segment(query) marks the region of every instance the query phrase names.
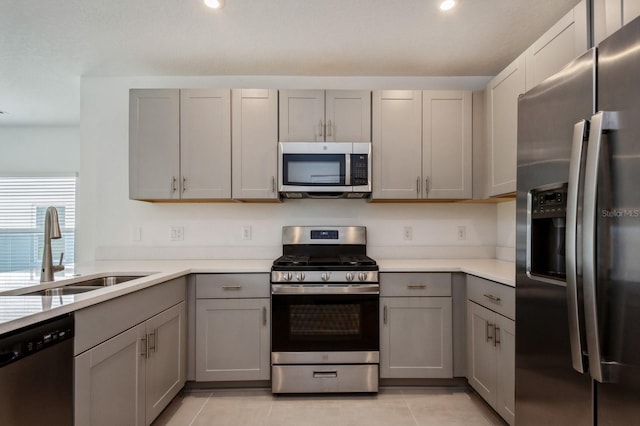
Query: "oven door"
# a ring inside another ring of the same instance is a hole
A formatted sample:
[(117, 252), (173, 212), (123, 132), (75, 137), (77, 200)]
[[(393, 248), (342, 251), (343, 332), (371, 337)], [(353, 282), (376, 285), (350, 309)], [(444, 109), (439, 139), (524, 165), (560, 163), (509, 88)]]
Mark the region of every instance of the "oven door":
[(368, 352), (375, 353), (376, 359), (379, 349), (379, 294), (272, 294), (272, 353), (300, 353), (304, 359), (304, 353), (355, 352), (363, 353)]

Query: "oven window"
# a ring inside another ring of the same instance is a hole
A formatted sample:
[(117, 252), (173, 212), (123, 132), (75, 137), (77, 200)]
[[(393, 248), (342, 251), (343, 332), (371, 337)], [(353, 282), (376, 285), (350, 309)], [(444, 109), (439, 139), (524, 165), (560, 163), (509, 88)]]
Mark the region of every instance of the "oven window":
[(345, 185), (345, 155), (341, 154), (285, 154), (283, 157), (283, 182), (285, 185), (318, 186), (336, 186)]
[(272, 351), (279, 352), (332, 351), (366, 351), (379, 350), (379, 295), (355, 295), (272, 295)]
[(316, 305), (308, 304), (306, 305), (293, 305), (289, 307), (289, 316), (290, 332), (292, 339), (312, 340), (317, 339), (323, 339), (327, 336), (331, 336), (337, 338), (359, 338), (361, 334), (361, 328), (360, 321), (362, 314), (360, 304), (334, 304)]

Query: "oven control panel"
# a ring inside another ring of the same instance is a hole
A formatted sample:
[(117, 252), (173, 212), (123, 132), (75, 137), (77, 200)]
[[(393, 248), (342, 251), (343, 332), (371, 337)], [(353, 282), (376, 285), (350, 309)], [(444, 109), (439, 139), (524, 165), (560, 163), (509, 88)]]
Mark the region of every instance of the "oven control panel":
[(289, 271), (272, 271), (271, 280), (274, 283), (294, 283), (298, 282), (319, 283), (378, 283), (378, 271)]

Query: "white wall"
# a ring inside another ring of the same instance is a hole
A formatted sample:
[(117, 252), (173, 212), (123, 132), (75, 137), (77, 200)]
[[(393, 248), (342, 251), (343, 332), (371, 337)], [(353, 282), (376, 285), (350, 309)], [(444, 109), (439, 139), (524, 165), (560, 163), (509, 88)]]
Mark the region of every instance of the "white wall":
[[(488, 79), (475, 77), (445, 78), (302, 77), (84, 77), (81, 84), (81, 178), (79, 184), (77, 254), (78, 260), (136, 258), (141, 259), (202, 258), (274, 258), (281, 250), (281, 226), (302, 224), (315, 225), (366, 225), (369, 232), (369, 253), (374, 257), (494, 257), (496, 244), (496, 204), (402, 204), (368, 203), (362, 200), (293, 200), (277, 204), (233, 203), (149, 203), (128, 200), (128, 101), (130, 88), (255, 87), (344, 89), (348, 88), (431, 89), (481, 89)], [(170, 226), (184, 226), (184, 242), (170, 242)], [(252, 226), (252, 241), (243, 241), (240, 237), (240, 228), (243, 224)], [(403, 226), (413, 226), (413, 241), (403, 241)], [(467, 240), (457, 240), (457, 227), (461, 225), (466, 226)], [(139, 229), (141, 237), (140, 242), (132, 239)]]
[(80, 164), (80, 127), (0, 127), (0, 175), (40, 175), (44, 173), (65, 174), (78, 172)]

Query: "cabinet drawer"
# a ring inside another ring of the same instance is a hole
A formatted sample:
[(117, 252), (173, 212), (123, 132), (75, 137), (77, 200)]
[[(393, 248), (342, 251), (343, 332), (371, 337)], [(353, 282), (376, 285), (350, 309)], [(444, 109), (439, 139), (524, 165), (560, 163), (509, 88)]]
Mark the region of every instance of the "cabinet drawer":
[(269, 274), (196, 274), (196, 298), (259, 298), (270, 297), (270, 278)]
[(380, 273), (380, 295), (390, 297), (422, 296), (425, 297), (444, 297), (451, 296), (451, 273)]
[(467, 298), (485, 307), (511, 319), (515, 320), (515, 288), (477, 277), (471, 275), (467, 275)]

